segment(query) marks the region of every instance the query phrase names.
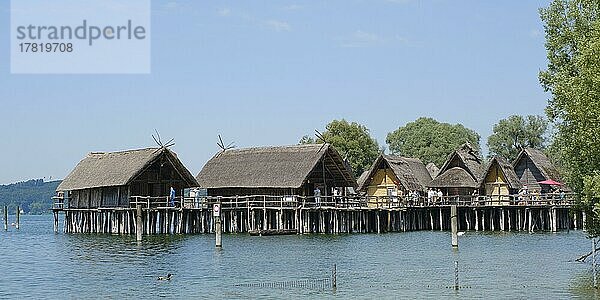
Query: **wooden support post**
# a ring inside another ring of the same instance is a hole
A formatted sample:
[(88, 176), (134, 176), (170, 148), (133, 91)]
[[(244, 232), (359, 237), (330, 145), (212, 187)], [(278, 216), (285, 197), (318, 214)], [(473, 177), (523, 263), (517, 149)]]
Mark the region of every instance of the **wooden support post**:
[(53, 215), (54, 221), (53, 226), (54, 224), (54, 232), (57, 233), (58, 233), (58, 221), (59, 223), (58, 217), (58, 213), (57, 211), (53, 211)]
[(391, 230), (391, 213), (388, 209), (387, 214), (387, 232), (390, 232)]
[(443, 231), (443, 217), (442, 208), (440, 205), (439, 212), (439, 219), (440, 231)]
[(475, 209), (475, 230), (478, 231), (479, 231), (479, 218), (478, 211), (479, 210)]
[(499, 209), (501, 210), (500, 230), (503, 231), (505, 231), (505, 212), (503, 208)]
[(557, 232), (557, 216), (557, 212), (555, 207), (552, 207), (551, 210), (552, 222), (551, 220), (552, 228), (552, 232)]
[(459, 290), (459, 278), (458, 261), (455, 261), (455, 267), (454, 272), (455, 270), (454, 282), (454, 290)]
[(486, 211), (485, 207), (482, 211), (482, 231), (485, 231), (486, 229)]
[(508, 209), (508, 231), (511, 231), (512, 222), (511, 217), (511, 211), (512, 210)]
[(337, 288), (337, 271), (336, 264), (333, 265), (332, 276), (332, 289), (335, 291)]
[(215, 205), (214, 203), (213, 210), (213, 215), (215, 223), (215, 247), (221, 249), (222, 247), (222, 234), (221, 213), (221, 201), (220, 197)]
[(529, 233), (533, 233), (534, 228), (533, 225), (533, 218), (532, 211), (533, 210), (529, 209), (528, 214), (528, 219)]
[(380, 228), (380, 211), (378, 208), (376, 211), (376, 220), (377, 224), (376, 225), (376, 229), (378, 234), (381, 233)]
[(16, 229), (18, 230), (20, 226), (20, 206), (17, 206), (16, 211)]
[(429, 213), (430, 221), (430, 230), (434, 231), (434, 221), (433, 216), (432, 209), (428, 209)]
[[(253, 229), (251, 224), (252, 218), (251, 220), (250, 205), (249, 198), (245, 198), (247, 209), (247, 216), (246, 231), (249, 231)], [(253, 219), (253, 215), (252, 213), (252, 217)], [(236, 198), (237, 200), (237, 195)]]
[(266, 201), (266, 196), (263, 196), (263, 224), (262, 228), (263, 230), (267, 230), (268, 228), (267, 223), (268, 219), (267, 218)]
[(452, 247), (458, 248), (458, 212), (457, 205), (452, 205), (451, 208), (451, 220), (452, 240)]
[(7, 206), (4, 206), (4, 230), (7, 231), (8, 229), (8, 210)]
[(139, 202), (136, 206), (136, 240), (138, 241), (142, 241), (143, 226), (142, 219), (142, 207), (140, 203)]

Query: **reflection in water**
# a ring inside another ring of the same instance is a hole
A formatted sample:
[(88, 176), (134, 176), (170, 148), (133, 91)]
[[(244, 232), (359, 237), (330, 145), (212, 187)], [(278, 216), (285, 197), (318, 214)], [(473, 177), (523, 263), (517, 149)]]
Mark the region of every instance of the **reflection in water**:
[(69, 235), (65, 234), (67, 241), (64, 245), (66, 253), (73, 253), (73, 258), (92, 259), (104, 259), (128, 261), (142, 259), (146, 257), (165, 255), (176, 253), (182, 242), (187, 236), (181, 235), (159, 235), (145, 236), (141, 242), (136, 241), (135, 236), (102, 234), (77, 234)]
[[(449, 232), (416, 232), (381, 234), (327, 235), (252, 237), (244, 234), (223, 236), (223, 251), (215, 250), (213, 235), (164, 235), (146, 236), (140, 244), (134, 236), (69, 234), (52, 234), (52, 216), (23, 216), (22, 229), (0, 233), (1, 270), (8, 275), (0, 278), (0, 298), (135, 298), (147, 297), (204, 298), (377, 298), (550, 298), (593, 297), (597, 291), (590, 288), (589, 264), (571, 262), (575, 257), (587, 251), (589, 244), (582, 232), (547, 234), (469, 232), (459, 238), (459, 251), (452, 251)], [(239, 287), (240, 284), (327, 278), (335, 262), (338, 270), (338, 287), (335, 292), (328, 290)], [(453, 290), (455, 260), (459, 261), (460, 286), (467, 287), (458, 291)], [(157, 281), (157, 275), (176, 274), (171, 281)]]

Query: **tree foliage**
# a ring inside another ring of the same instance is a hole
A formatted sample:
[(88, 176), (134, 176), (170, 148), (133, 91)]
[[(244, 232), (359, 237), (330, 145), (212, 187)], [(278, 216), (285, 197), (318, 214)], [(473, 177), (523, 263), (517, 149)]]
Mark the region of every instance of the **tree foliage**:
[(501, 156), (510, 160), (514, 160), (522, 148), (527, 147), (542, 150), (545, 148), (545, 134), (547, 130), (547, 122), (542, 116), (530, 115), (525, 117), (517, 115), (513, 115), (505, 119), (503, 119), (493, 126), (493, 134), (488, 137), (487, 145), (491, 156), (496, 155)]
[[(364, 170), (368, 169), (379, 154), (379, 149), (377, 141), (370, 135), (369, 130), (366, 126), (353, 122), (350, 123), (343, 119), (341, 120), (334, 120), (326, 125), (326, 129), (322, 134), (325, 141), (333, 145), (336, 149), (343, 157), (347, 158), (351, 165), (357, 178)], [(305, 136), (298, 143), (303, 144), (321, 143), (323, 142), (320, 138), (315, 139), (309, 136)]]
[(52, 202), (52, 198), (60, 181), (45, 182), (41, 179), (34, 179), (26, 181), (7, 185), (0, 185), (0, 206), (7, 205), (10, 213), (15, 213), (17, 205), (26, 213), (31, 214), (44, 214), (50, 212)]
[(420, 159), (426, 164), (433, 161), (438, 167), (444, 163), (450, 153), (466, 142), (468, 142), (479, 150), (479, 146), (480, 136), (474, 131), (465, 127), (460, 124), (455, 124), (441, 123), (432, 118), (422, 117), (403, 126), (392, 132), (388, 133), (386, 141), (392, 154), (410, 157), (415, 157)]
[(595, 236), (600, 232), (600, 224), (597, 213), (598, 191), (590, 186), (600, 183), (598, 179), (600, 168), (600, 148), (598, 144), (600, 136), (600, 2), (596, 0), (553, 0), (547, 8), (541, 9), (541, 17), (545, 28), (548, 65), (547, 70), (540, 72), (539, 77), (542, 86), (552, 95), (545, 112), (557, 129), (552, 146), (554, 152), (558, 155), (570, 185), (577, 192), (582, 193), (583, 204), (593, 218), (589, 218), (588, 228), (590, 233)]

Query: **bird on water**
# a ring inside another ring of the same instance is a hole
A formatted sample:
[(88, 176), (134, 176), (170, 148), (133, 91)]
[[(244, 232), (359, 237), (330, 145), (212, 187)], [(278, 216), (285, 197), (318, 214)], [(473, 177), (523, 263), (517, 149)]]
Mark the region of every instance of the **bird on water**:
[(171, 280), (171, 279), (173, 275), (174, 274), (168, 273), (167, 276), (160, 276), (159, 275), (158, 280), (167, 281)]

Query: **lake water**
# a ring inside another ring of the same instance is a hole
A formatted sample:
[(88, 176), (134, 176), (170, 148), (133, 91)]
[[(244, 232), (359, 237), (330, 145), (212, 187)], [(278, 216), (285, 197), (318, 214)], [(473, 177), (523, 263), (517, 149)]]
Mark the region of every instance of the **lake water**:
[[(411, 232), (407, 233), (254, 237), (245, 234), (223, 235), (223, 250), (214, 249), (214, 235), (158, 236), (148, 237), (139, 245), (133, 236), (52, 233), (52, 216), (22, 216), (20, 231), (11, 227), (8, 232), (0, 231), (0, 299), (85, 298), (234, 298), (362, 298), (366, 299), (381, 298), (527, 298), (546, 299), (569, 298), (594, 298), (594, 291), (590, 288), (591, 264), (573, 262), (576, 258), (592, 247), (582, 231), (532, 234), (522, 233), (486, 233), (468, 232), (459, 238), (460, 250), (452, 251), (449, 232)], [(333, 264), (337, 264), (338, 286), (334, 292), (331, 288), (279, 288), (247, 286), (255, 283), (328, 278)], [(459, 261), (459, 291), (453, 290), (455, 260)], [(172, 281), (157, 281), (156, 276), (175, 273)]]

